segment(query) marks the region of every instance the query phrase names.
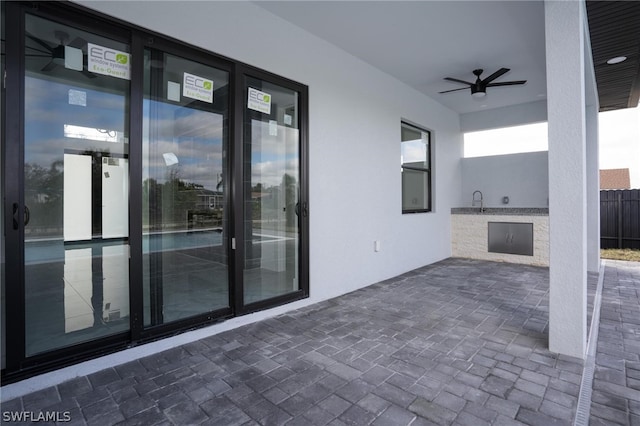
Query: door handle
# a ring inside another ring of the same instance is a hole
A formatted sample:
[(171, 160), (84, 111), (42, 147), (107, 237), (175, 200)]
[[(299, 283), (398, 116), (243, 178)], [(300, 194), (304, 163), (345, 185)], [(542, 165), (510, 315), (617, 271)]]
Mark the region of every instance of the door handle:
[[(13, 203), (12, 208), (13, 208), (12, 213), (12, 221), (13, 229), (15, 230), (19, 229), (19, 203)], [(28, 225), (30, 218), (30, 212), (29, 208), (25, 205), (23, 215), (23, 222), (24, 226)]]
[(307, 203), (305, 202), (302, 203), (298, 202), (295, 207), (295, 212), (298, 217), (305, 217), (305, 219), (308, 215)]

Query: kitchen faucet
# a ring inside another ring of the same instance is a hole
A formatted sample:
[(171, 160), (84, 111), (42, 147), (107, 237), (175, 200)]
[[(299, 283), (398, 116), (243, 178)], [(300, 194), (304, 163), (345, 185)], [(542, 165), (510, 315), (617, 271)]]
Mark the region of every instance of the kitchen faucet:
[[(481, 203), (480, 204), (480, 210), (481, 214), (484, 210), (483, 203), (483, 196), (481, 191), (477, 190), (473, 192), (472, 199), (472, 207), (476, 205), (477, 202)], [(479, 194), (479, 199), (476, 198), (476, 193)]]

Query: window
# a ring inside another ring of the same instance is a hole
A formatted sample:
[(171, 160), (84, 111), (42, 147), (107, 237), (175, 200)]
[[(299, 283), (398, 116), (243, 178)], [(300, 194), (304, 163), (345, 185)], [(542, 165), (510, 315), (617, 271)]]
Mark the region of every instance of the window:
[(464, 133), (464, 158), (512, 154), (530, 152), (548, 151), (547, 128), (547, 122), (537, 123), (510, 127)]
[(409, 213), (426, 212), (431, 211), (431, 133), (428, 131), (404, 122), (401, 123), (401, 161), (402, 183), (402, 213)]

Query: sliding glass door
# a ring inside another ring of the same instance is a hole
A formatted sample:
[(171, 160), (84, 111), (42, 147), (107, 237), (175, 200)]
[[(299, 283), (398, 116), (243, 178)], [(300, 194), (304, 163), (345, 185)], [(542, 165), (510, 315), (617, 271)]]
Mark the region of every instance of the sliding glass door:
[[(128, 75), (129, 45), (39, 17), (27, 14), (25, 20), (24, 56), (25, 60), (24, 89), (23, 214), (24, 218), (25, 352), (28, 356), (129, 330), (129, 228), (128, 223), (129, 169), (129, 79)], [(119, 59), (123, 74), (106, 73), (110, 63), (103, 58), (106, 51)], [(89, 71), (94, 64), (92, 55), (99, 55), (106, 71)]]
[(144, 326), (154, 326), (230, 307), (227, 242), (228, 226), (227, 195), (224, 189), (228, 178), (226, 153), (228, 149), (228, 102), (229, 72), (157, 50), (147, 49), (144, 56), (145, 67), (142, 160), (142, 228), (144, 303)]
[(235, 316), (282, 304), (308, 296), (308, 213), (306, 140), (307, 90), (306, 86), (214, 54), (94, 15), (72, 2), (38, 2), (38, 9), (21, 2), (6, 2), (6, 87), (3, 93), (2, 149), (6, 278), (1, 294), (6, 308), (0, 329), (6, 330), (6, 361), (3, 365), (3, 380), (19, 378)]
[(306, 205), (301, 202), (300, 139), (300, 95), (296, 90), (247, 75), (245, 88), (247, 101), (244, 116), (243, 141), (244, 171), (243, 178), (244, 200), (244, 245), (245, 251), (243, 277), (243, 302), (246, 305), (300, 291), (300, 243), (302, 214), (306, 215)]

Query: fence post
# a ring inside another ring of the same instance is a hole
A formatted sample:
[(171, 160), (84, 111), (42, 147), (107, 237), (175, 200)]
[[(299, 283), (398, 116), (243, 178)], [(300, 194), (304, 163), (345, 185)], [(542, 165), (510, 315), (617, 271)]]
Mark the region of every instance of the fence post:
[(623, 222), (622, 199), (622, 192), (617, 192), (617, 199), (618, 223), (618, 249), (622, 249), (623, 247)]

